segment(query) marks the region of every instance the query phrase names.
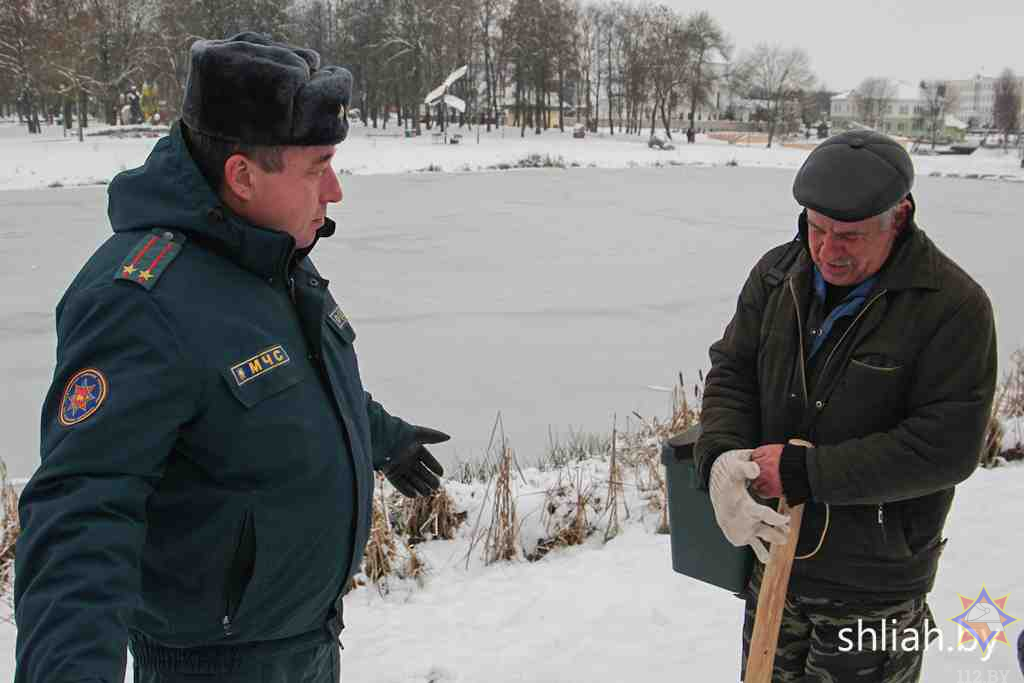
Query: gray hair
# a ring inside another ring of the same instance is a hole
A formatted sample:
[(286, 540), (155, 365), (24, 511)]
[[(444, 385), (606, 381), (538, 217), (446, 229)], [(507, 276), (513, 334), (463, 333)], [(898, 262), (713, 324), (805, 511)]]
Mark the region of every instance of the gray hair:
[(897, 206), (891, 207), (877, 216), (880, 223), (880, 232), (886, 232), (892, 228), (896, 212)]

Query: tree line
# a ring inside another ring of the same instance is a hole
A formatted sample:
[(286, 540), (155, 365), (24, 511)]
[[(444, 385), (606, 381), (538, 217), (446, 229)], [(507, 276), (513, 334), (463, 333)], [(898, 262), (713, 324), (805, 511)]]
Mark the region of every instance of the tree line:
[(805, 51), (761, 44), (734, 59), (734, 47), (722, 25), (706, 10), (684, 15), (662, 5), (601, 0), (241, 0), (5, 0), (0, 10), (0, 115), (17, 113), (33, 127), (40, 118), (87, 121), (90, 113), (110, 125), (117, 122), (127, 88), (148, 83), (168, 116), (176, 115), (187, 78), (189, 45), (198, 38), (224, 37), (246, 29), (317, 49), (326, 63), (346, 65), (356, 78), (352, 106), (367, 125), (387, 125), (389, 111), (407, 125), (438, 114), (422, 108), (423, 97), (455, 68), (467, 64), (469, 73), (450, 90), (468, 104), (460, 118), (489, 127), (503, 121), (525, 131), (564, 126), (569, 115), (594, 130), (599, 124), (625, 135), (659, 127), (670, 137), (674, 120), (691, 124), (721, 86), (763, 102), (759, 112), (773, 134), (816, 83)]

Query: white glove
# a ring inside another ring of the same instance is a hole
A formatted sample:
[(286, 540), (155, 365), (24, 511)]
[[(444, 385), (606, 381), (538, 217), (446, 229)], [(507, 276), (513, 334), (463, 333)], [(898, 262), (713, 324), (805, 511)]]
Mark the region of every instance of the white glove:
[(756, 502), (747, 490), (748, 480), (755, 480), (759, 475), (759, 466), (751, 460), (752, 449), (729, 450), (715, 460), (711, 470), (709, 483), (710, 495), (717, 522), (727, 539), (735, 546), (750, 545), (761, 562), (767, 562), (769, 552), (762, 541), (781, 544), (787, 542), (789, 531), (789, 517), (778, 513), (769, 507)]

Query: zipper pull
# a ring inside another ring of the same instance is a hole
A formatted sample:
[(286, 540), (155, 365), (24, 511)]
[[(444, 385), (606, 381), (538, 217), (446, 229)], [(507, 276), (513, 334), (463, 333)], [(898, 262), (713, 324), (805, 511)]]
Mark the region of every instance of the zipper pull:
[(222, 624), (225, 635), (232, 635), (232, 631), (231, 627), (232, 625), (230, 617), (227, 615), (225, 615), (222, 620)]
[(883, 542), (887, 542), (887, 535), (884, 523), (884, 504), (878, 504), (878, 524), (881, 530)]
[(296, 300), (295, 293), (295, 284), (294, 277), (288, 277), (288, 282), (289, 294), (291, 299), (294, 304)]

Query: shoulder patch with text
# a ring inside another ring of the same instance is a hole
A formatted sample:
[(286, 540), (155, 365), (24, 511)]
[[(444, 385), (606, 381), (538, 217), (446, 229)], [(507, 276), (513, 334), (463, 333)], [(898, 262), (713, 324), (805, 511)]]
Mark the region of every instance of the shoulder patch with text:
[(333, 322), (339, 327), (344, 327), (348, 322), (348, 320), (344, 313), (340, 308), (340, 306), (335, 306), (329, 315)]
[(290, 358), (282, 345), (276, 345), (246, 360), (239, 362), (231, 367), (231, 372), (238, 386), (242, 386), (263, 374), (290, 362)]
[(93, 368), (87, 368), (79, 371), (68, 381), (61, 402), (58, 418), (60, 423), (65, 426), (71, 426), (81, 422), (92, 416), (100, 407), (106, 399), (108, 391), (108, 384), (106, 378), (102, 372)]
[(160, 277), (181, 251), (185, 239), (184, 235), (166, 230), (154, 229), (144, 236), (125, 258), (114, 277), (115, 280), (126, 280), (141, 286), (147, 290), (152, 289)]

